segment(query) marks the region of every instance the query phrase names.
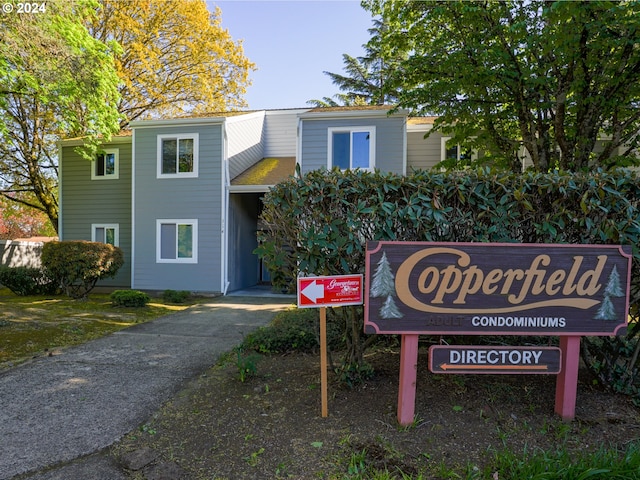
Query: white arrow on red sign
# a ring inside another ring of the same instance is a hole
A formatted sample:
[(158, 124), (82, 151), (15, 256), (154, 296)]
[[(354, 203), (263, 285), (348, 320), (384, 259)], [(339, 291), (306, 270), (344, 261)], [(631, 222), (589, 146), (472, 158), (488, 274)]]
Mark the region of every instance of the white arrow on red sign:
[(343, 275), (311, 277), (298, 277), (297, 292), (298, 290), (298, 307), (303, 308), (308, 308), (330, 306), (334, 307), (345, 305), (362, 305), (363, 301), (363, 277), (360, 273), (355, 275)]
[(317, 280), (313, 280), (313, 281), (306, 286), (306, 287), (301, 290), (301, 294), (308, 298), (311, 302), (316, 303), (319, 298), (324, 298), (325, 292), (324, 288), (324, 284)]

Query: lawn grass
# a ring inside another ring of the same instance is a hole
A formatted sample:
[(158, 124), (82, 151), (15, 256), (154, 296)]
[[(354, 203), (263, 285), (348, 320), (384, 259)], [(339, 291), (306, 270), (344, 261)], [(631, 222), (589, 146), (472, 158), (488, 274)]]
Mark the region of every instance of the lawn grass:
[(136, 324), (146, 322), (170, 313), (186, 309), (193, 302), (177, 305), (164, 302), (161, 298), (152, 298), (145, 308), (114, 307), (107, 293), (91, 293), (88, 299), (83, 301), (74, 300), (64, 296), (18, 296), (5, 288), (0, 288), (0, 369), (10, 367), (28, 359), (49, 354), (57, 349), (86, 342), (109, 334)]

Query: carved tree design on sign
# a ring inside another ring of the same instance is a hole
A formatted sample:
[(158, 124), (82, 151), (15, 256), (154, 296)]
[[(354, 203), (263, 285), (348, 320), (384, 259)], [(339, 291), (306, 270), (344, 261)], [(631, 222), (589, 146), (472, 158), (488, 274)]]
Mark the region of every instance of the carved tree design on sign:
[(617, 271), (615, 264), (609, 276), (608, 282), (604, 292), (604, 298), (595, 318), (599, 320), (615, 320), (616, 317), (615, 309), (610, 297), (620, 297), (624, 296), (620, 282), (620, 277)]
[(605, 295), (612, 297), (623, 297), (624, 293), (621, 287), (620, 277), (617, 271), (617, 266), (616, 268), (615, 264), (609, 277), (607, 286), (605, 290)]
[(402, 318), (403, 314), (399, 310), (393, 298), (395, 292), (395, 283), (393, 273), (385, 252), (383, 252), (382, 256), (378, 263), (372, 279), (371, 292), (371, 296), (376, 298), (381, 297), (387, 297), (379, 311), (381, 317), (386, 319), (395, 318)]

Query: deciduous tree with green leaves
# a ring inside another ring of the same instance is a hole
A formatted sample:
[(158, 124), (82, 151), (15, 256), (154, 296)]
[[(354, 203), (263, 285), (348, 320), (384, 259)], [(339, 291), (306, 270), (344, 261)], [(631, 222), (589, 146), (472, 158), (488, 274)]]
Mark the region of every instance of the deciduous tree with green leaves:
[[(427, 1), (364, 0), (363, 6), (383, 19), (388, 28), (371, 40), (390, 53), (409, 55), (396, 71), (389, 86), (401, 90), (399, 105), (411, 109), (417, 114), (439, 115), (433, 130), (451, 135), (454, 142), (508, 158), (515, 169), (520, 168), (523, 147), (539, 171), (555, 168), (570, 170), (587, 169), (621, 163), (620, 155), (629, 155), (638, 146), (640, 129), (640, 3), (627, 1), (588, 1), (572, 2), (539, 0)], [(597, 139), (605, 139), (603, 148), (597, 145)]]
[(87, 159), (93, 159), (99, 141), (103, 142), (134, 119), (191, 113), (223, 111), (244, 106), (243, 96), (253, 64), (244, 57), (241, 43), (233, 41), (228, 31), (221, 27), (221, 10), (210, 13), (204, 0), (154, 0), (110, 1), (79, 0), (72, 2), (47, 2), (45, 11), (34, 14), (0, 13), (0, 193), (9, 199), (45, 212), (56, 229), (58, 216), (57, 189), (58, 163), (56, 141), (61, 138), (85, 137), (85, 145), (82, 152)]
[(79, 0), (74, 2), (47, 2), (46, 11), (35, 14), (0, 13), (0, 194), (6, 198), (45, 212), (53, 225), (57, 228), (58, 207), (56, 190), (57, 184), (57, 151), (56, 140), (62, 137), (86, 136), (87, 140), (82, 151), (89, 159), (95, 151), (99, 138), (105, 139), (118, 130), (118, 79), (111, 54), (118, 46), (108, 46), (90, 36), (81, 22), (95, 13), (96, 4), (88, 0)]

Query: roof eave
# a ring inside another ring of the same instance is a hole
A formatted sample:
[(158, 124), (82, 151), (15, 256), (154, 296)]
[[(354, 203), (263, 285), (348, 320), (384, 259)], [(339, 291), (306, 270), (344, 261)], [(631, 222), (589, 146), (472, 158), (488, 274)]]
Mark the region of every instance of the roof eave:
[(322, 111), (322, 109), (318, 109), (306, 112), (300, 115), (299, 118), (306, 120), (336, 118), (360, 118), (383, 117), (406, 117), (409, 115), (409, 111), (404, 109), (400, 109), (392, 113), (389, 112), (395, 107), (389, 107), (388, 109), (380, 108), (382, 109), (344, 110), (339, 110), (329, 109), (326, 111)]

